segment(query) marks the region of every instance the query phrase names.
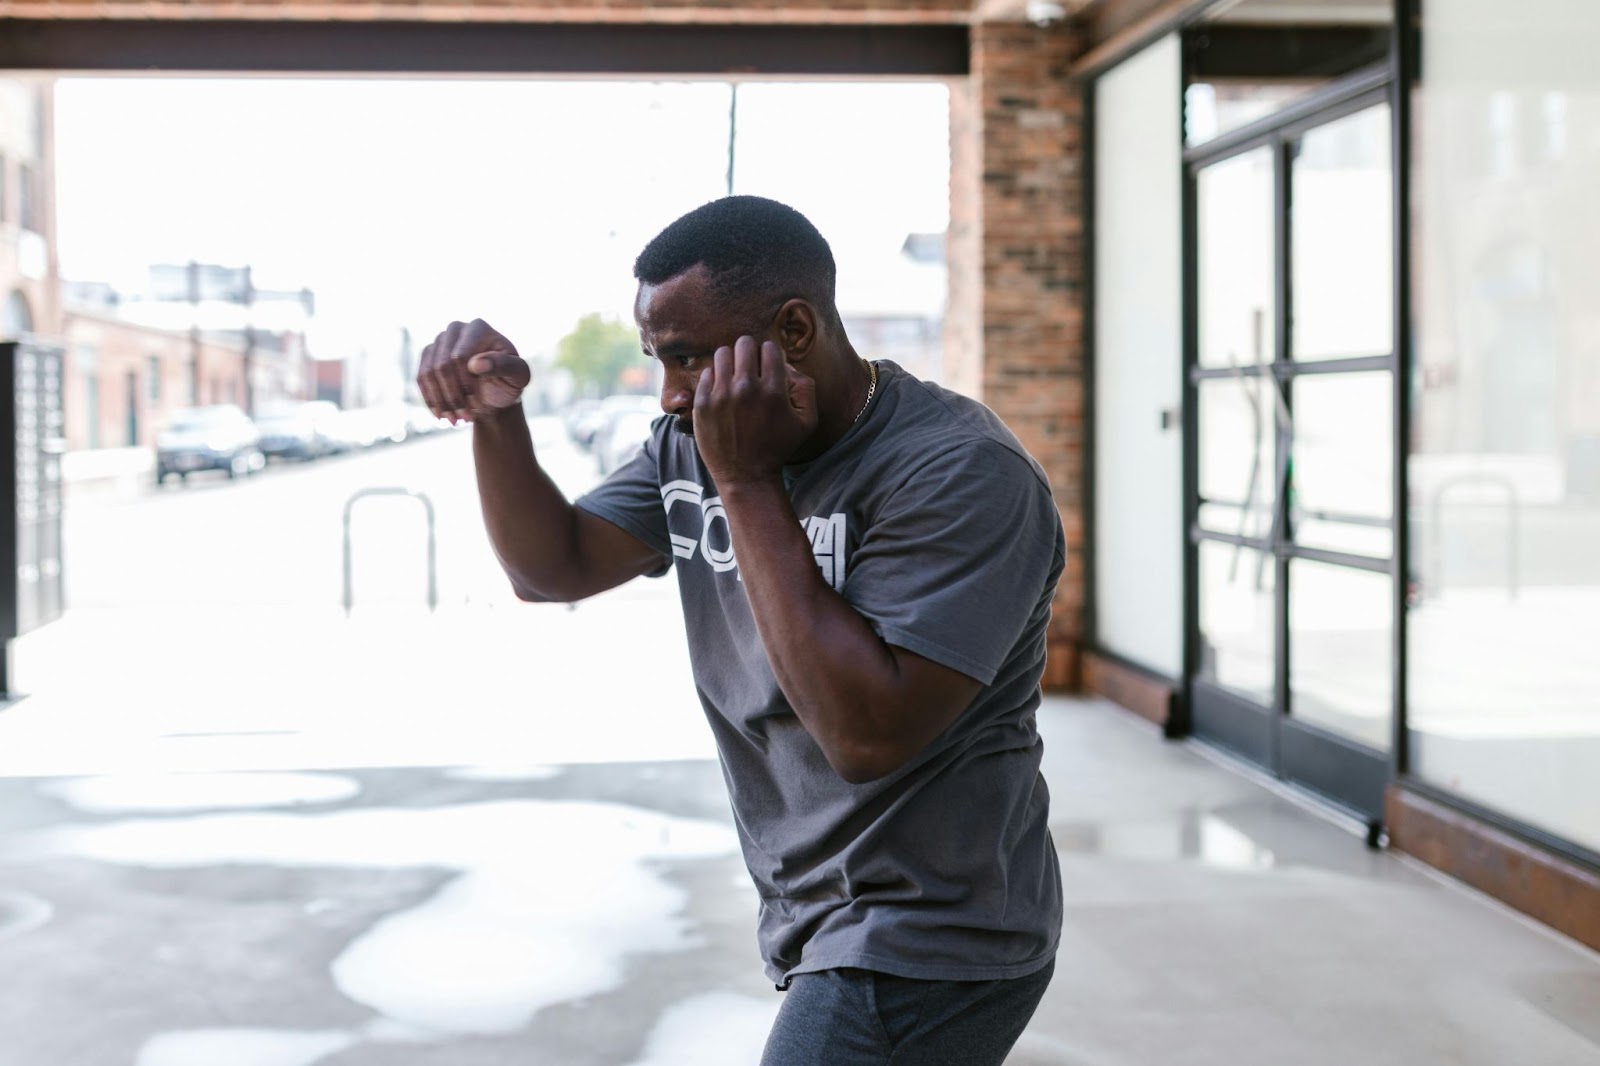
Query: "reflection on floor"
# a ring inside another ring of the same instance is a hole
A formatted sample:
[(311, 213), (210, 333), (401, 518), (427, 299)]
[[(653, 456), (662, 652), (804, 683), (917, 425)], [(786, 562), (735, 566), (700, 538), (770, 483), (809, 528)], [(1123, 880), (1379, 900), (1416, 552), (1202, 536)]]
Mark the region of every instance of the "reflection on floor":
[[(505, 748), (470, 766), (0, 778), (0, 1046), (6, 1066), (731, 1066), (754, 1063), (781, 998), (762, 977), (754, 946), (755, 899), (738, 854), (720, 774), (714, 760), (519, 762)], [(1600, 1064), (1600, 959), (1390, 855), (1368, 851), (1346, 828), (1099, 703), (1051, 700), (1041, 715), (1068, 911), (1057, 977), (1012, 1066), (1459, 1064), (1581, 1066)]]

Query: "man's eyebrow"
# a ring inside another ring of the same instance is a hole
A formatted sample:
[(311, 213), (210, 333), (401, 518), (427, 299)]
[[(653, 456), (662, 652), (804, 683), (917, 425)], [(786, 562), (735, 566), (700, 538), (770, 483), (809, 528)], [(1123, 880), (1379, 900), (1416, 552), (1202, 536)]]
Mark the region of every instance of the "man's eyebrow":
[(655, 353), (656, 358), (671, 357), (693, 354), (704, 354), (714, 351), (714, 348), (708, 346), (685, 341), (677, 341), (656, 346)]

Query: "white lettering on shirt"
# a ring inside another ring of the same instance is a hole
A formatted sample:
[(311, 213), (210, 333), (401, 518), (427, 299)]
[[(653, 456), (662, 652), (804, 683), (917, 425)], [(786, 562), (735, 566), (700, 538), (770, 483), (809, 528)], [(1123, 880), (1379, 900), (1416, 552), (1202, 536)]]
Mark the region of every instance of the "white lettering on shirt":
[[(706, 497), (703, 486), (688, 480), (675, 480), (661, 487), (664, 508), (667, 513), (672, 551), (677, 558), (690, 561), (699, 556), (717, 573), (738, 569), (726, 512), (719, 497)], [(846, 575), (847, 515), (842, 512), (826, 516), (813, 516), (801, 519), (800, 524), (810, 543), (813, 556), (825, 582), (837, 591), (842, 591)], [(700, 512), (700, 530), (697, 536), (671, 530), (674, 508), (684, 503)]]

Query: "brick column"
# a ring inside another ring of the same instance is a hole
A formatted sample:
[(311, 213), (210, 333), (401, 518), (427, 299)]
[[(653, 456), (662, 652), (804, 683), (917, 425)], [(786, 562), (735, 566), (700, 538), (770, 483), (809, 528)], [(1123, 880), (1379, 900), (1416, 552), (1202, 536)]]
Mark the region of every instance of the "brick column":
[(1082, 95), (1066, 74), (1080, 46), (1078, 30), (1067, 26), (1040, 28), (1026, 23), (981, 23), (973, 26), (971, 77), (951, 93), (951, 216), (948, 254), (950, 283), (945, 363), (950, 384), (982, 399), (1005, 420), (1049, 474), (1066, 531), (1069, 560), (1056, 598), (1045, 684), (1053, 688), (1077, 687), (1079, 677), (1079, 648), (1084, 600), (1083, 442), (1084, 438)]

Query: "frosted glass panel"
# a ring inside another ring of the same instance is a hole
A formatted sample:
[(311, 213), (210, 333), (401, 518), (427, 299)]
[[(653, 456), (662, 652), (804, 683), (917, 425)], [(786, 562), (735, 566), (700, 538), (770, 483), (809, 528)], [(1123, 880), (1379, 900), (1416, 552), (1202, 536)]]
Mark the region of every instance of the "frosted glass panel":
[(1176, 679), (1182, 669), (1182, 436), (1172, 415), (1181, 407), (1181, 139), (1178, 94), (1181, 58), (1175, 37), (1150, 47), (1101, 78), (1096, 87), (1096, 375), (1096, 528), (1097, 634), (1105, 648)]
[(1594, 52), (1600, 36), (1600, 4), (1590, 0), (1433, 0), (1425, 5), (1423, 79), (1417, 109), (1416, 238), (1418, 328), (1410, 468), (1413, 532), (1409, 699), (1414, 770), (1434, 783), (1592, 849), (1600, 850), (1600, 506), (1600, 210), (1600, 84)]

